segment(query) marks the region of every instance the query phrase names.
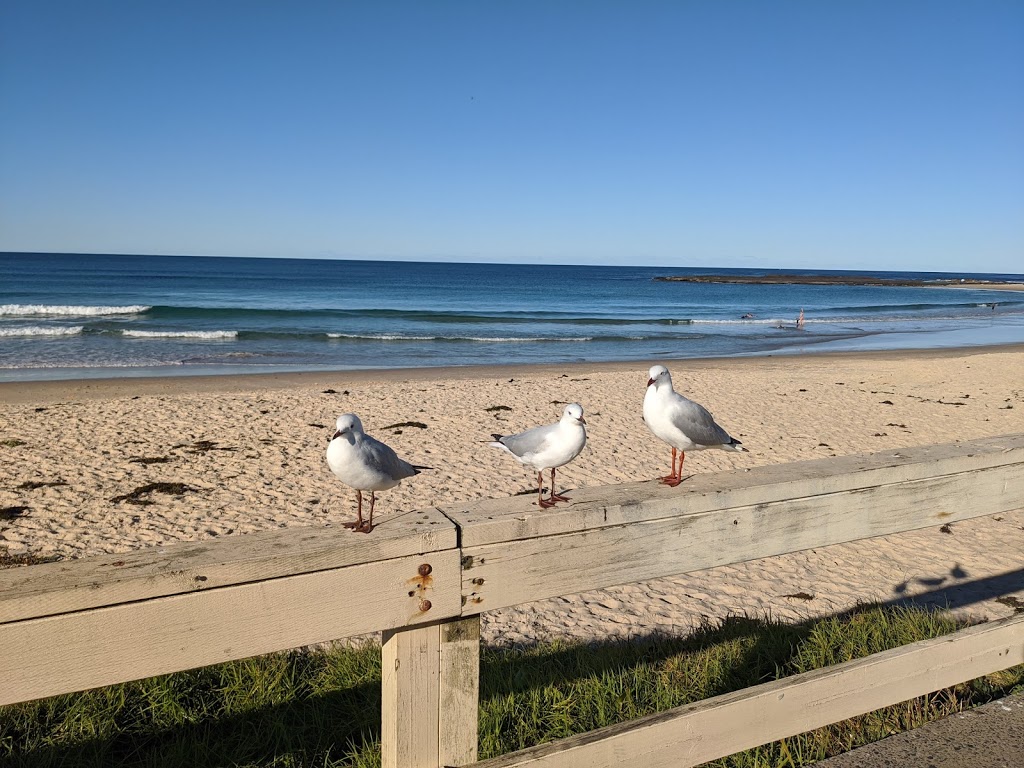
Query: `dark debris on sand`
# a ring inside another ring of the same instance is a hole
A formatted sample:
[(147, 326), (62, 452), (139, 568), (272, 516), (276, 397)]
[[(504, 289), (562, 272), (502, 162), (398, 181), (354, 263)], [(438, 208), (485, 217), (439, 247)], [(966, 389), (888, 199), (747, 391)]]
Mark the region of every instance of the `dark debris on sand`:
[(188, 449), (187, 452), (191, 454), (200, 454), (212, 451), (237, 451), (237, 447), (225, 447), (219, 446), (217, 442), (208, 440), (195, 441), (191, 444), (178, 444), (173, 446), (171, 450), (182, 448)]
[(809, 601), (814, 599), (814, 595), (802, 591), (795, 593), (782, 595), (783, 598), (796, 599), (805, 601)]
[(125, 502), (137, 505), (146, 505), (154, 503), (149, 497), (153, 494), (158, 493), (180, 497), (188, 493), (196, 493), (200, 490), (181, 482), (159, 482), (148, 484), (138, 487), (131, 492), (113, 497), (110, 501), (115, 504)]
[(69, 484), (62, 479), (60, 479), (53, 481), (25, 481), (16, 487), (20, 490), (33, 490), (45, 487), (55, 487), (66, 486)]
[(413, 428), (424, 429), (428, 428), (427, 424), (421, 422), (409, 421), (393, 424), (380, 428), (383, 430), (409, 427)]

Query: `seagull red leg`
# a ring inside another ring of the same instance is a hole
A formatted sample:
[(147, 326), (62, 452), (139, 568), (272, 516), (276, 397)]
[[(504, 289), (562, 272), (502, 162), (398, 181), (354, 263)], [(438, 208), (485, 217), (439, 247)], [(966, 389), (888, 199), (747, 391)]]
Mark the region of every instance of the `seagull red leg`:
[(542, 471), (538, 471), (538, 499), (537, 504), (542, 508), (548, 508), (554, 505), (554, 501), (545, 500), (543, 497), (543, 475)]
[(661, 483), (674, 487), (678, 486), (682, 480), (681, 474), (683, 461), (685, 457), (685, 451), (679, 451), (679, 464), (677, 470), (675, 462), (676, 449), (673, 449), (672, 467), (673, 475), (668, 478), (663, 478)]
[(358, 531), (363, 527), (362, 508), (362, 500), (361, 491), (356, 490), (357, 496), (357, 521), (344, 523), (343, 527), (349, 528)]
[(671, 469), (670, 475), (659, 478), (659, 480), (662, 484), (671, 485), (678, 484), (679, 476), (676, 472), (675, 469), (677, 449), (673, 447), (671, 455), (671, 461), (670, 465)]
[(560, 501), (566, 502), (570, 501), (570, 498), (560, 494), (555, 493), (555, 476), (556, 472), (555, 468), (550, 469), (551, 475), (551, 488), (550, 499), (553, 503)]
[(375, 492), (371, 490), (370, 506), (368, 520), (355, 529), (357, 532), (366, 533), (370, 533), (373, 529), (373, 515), (375, 503)]
[(679, 451), (679, 459), (678, 468), (677, 470), (674, 465), (675, 478), (672, 482), (668, 483), (671, 487), (677, 487), (682, 481), (682, 468), (685, 457), (685, 451)]

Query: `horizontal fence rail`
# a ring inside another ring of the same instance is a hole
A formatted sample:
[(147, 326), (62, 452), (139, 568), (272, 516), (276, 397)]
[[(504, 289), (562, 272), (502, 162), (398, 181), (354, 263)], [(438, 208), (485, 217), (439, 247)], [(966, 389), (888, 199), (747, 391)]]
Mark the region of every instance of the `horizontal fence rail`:
[(841, 664), (781, 679), (566, 739), (476, 763), (476, 768), (610, 768), (630, 764), (651, 768), (687, 768), (766, 743), (785, 738), (1024, 663), (1024, 617), (1015, 617), (968, 628), (945, 637), (922, 641)]
[[(522, 496), (426, 509), (387, 517), (370, 536), (354, 536), (344, 528), (292, 529), (0, 571), (0, 705), (142, 678), (379, 630), (383, 632), (382, 758), (384, 767), (471, 765), (476, 758), (480, 612), (564, 595), (852, 541), (1024, 508), (1024, 435), (693, 476), (677, 489), (651, 482), (575, 490), (571, 504), (543, 512)], [(658, 754), (691, 755), (698, 763), (1020, 663), (1023, 622), (1019, 618), (785, 680), (479, 764), (480, 766), (559, 765), (617, 766), (641, 754), (634, 740), (647, 740), (652, 766), (666, 763)], [(772, 727), (735, 729), (736, 722), (754, 711)], [(927, 674), (944, 652), (963, 662), (951, 664), (947, 674)], [(850, 688), (852, 680), (861, 692), (833, 699), (827, 686)], [(742, 729), (742, 742), (717, 734)]]

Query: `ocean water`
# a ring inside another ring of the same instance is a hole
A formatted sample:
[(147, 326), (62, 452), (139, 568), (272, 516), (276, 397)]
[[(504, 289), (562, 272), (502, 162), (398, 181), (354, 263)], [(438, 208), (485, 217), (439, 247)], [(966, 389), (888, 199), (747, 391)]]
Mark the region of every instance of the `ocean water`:
[[(1024, 293), (919, 287), (696, 284), (654, 281), (657, 276), (677, 274), (766, 274), (768, 270), (458, 264), (356, 261), (0, 253), (0, 380), (23, 380), (101, 376), (156, 375), (624, 360), (645, 360), (854, 349), (914, 348), (1024, 342)], [(894, 277), (935, 278), (972, 276), (934, 273), (887, 273)], [(1011, 282), (1024, 282), (1024, 275), (983, 275)], [(805, 330), (793, 328), (800, 308), (805, 311)]]

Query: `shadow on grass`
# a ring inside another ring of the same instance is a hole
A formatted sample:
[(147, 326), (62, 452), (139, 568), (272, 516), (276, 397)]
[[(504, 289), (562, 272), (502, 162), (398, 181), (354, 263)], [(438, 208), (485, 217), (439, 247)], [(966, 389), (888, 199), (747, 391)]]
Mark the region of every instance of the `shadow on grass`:
[(324, 652), (281, 653), (0, 709), (0, 766), (65, 767), (145, 766), (155, 768), (197, 766), (277, 766), (378, 765), (380, 694), (379, 648), (371, 647)]

